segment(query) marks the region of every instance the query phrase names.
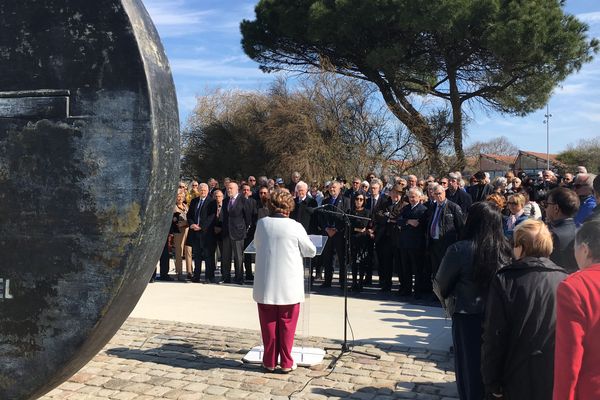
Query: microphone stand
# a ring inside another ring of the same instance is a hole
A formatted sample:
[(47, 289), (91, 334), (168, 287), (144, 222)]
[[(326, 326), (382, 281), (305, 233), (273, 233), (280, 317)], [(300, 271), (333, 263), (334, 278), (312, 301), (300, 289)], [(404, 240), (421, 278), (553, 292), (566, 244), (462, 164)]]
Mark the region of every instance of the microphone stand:
[[(346, 213), (343, 209), (331, 204), (327, 204), (317, 211), (324, 213), (343, 217), (345, 225), (345, 276), (342, 285), (341, 274), (340, 275), (340, 283), (343, 287), (344, 303), (344, 316), (343, 341), (340, 349), (332, 347), (326, 347), (325, 350), (341, 350), (340, 354), (329, 365), (333, 365), (345, 354), (351, 352), (379, 359), (379, 355), (369, 353), (356, 350), (351, 350), (348, 344), (347, 336), (348, 318), (348, 269), (351, 268), (351, 242), (350, 238), (351, 232), (351, 218), (357, 220), (372, 220), (369, 218), (356, 216)], [(333, 210), (326, 210), (327, 206), (335, 209)]]

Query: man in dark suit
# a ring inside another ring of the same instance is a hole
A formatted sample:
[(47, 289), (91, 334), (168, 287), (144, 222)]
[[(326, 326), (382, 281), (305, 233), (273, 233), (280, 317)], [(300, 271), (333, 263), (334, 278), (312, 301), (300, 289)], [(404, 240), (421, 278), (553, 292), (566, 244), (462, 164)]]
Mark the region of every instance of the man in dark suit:
[[(248, 208), (251, 214), (251, 225), (244, 240), (244, 249), (253, 241), (256, 228), (256, 223), (258, 218), (257, 211), (258, 213), (258, 208), (256, 200), (252, 197), (253, 193), (250, 184), (241, 185), (242, 190), (242, 194), (246, 200)], [(245, 280), (249, 281), (253, 281), (254, 279), (252, 268), (252, 265), (254, 258), (253, 254), (244, 254), (244, 258)]]
[(471, 197), (473, 203), (481, 201), (485, 201), (488, 196), (493, 193), (493, 186), (486, 182), (486, 176), (483, 171), (479, 171), (474, 174), (474, 182), (468, 189), (468, 193)]
[(383, 210), (383, 216), (379, 241), (375, 242), (378, 249), (379, 267), (379, 282), (382, 291), (387, 292), (391, 291), (392, 285), (392, 280), (394, 271), (400, 271), (401, 255), (399, 243), (399, 238), (400, 232), (397, 224), (397, 220), (403, 207), (402, 196), (402, 185), (396, 183), (390, 192), (389, 199)]
[(427, 220), (427, 207), (420, 203), (423, 195), (419, 188), (410, 188), (407, 193), (409, 204), (404, 207), (401, 211), (398, 220), (398, 225), (400, 228), (400, 246), (402, 253), (401, 262), (400, 285), (399, 295), (404, 296), (410, 296), (413, 291), (413, 274), (414, 276), (414, 296), (418, 299), (424, 291), (428, 291), (428, 285), (425, 284), (424, 267), (423, 261), (425, 246), (425, 231)]
[(214, 255), (216, 243), (214, 232), (215, 219), (217, 207), (216, 201), (212, 198), (208, 197), (209, 189), (208, 184), (200, 183), (197, 196), (191, 202), (186, 216), (188, 221), (190, 240), (192, 244), (194, 263), (193, 282), (200, 282), (202, 263), (203, 260), (206, 267), (205, 278), (206, 282), (215, 283), (215, 260)]
[[(378, 273), (380, 273), (382, 263), (387, 253), (385, 239), (385, 227), (387, 219), (384, 215), (389, 202), (389, 196), (382, 193), (383, 183), (379, 178), (373, 178), (370, 183), (371, 196), (368, 198), (366, 207), (370, 212), (371, 217), (373, 221), (372, 226), (371, 235), (373, 243), (372, 249), (370, 255), (376, 254)], [(370, 262), (367, 266), (367, 270), (365, 278), (365, 285), (370, 285), (372, 282), (372, 276), (374, 268), (374, 257), (370, 256)]]
[[(333, 261), (334, 253), (337, 254), (339, 264), (339, 275), (340, 287), (343, 288), (346, 282), (346, 221), (344, 217), (340, 215), (334, 215), (325, 212), (321, 212), (318, 226), (321, 233), (329, 237), (322, 254), (322, 258), (325, 275), (325, 279), (321, 287), (331, 287), (334, 269)], [(338, 180), (331, 183), (329, 190), (330, 196), (325, 204), (328, 211), (342, 212), (347, 213), (350, 209), (349, 199), (343, 196), (341, 192), (342, 185)], [(317, 270), (317, 275), (321, 272)]]
[(446, 190), (446, 195), (447, 199), (460, 206), (462, 211), (466, 216), (472, 204), (472, 199), (470, 195), (460, 188), (460, 176), (456, 173), (450, 173), (448, 177), (448, 187)]
[(431, 262), (431, 276), (426, 277), (426, 279), (432, 279), (436, 274), (442, 259), (448, 247), (457, 241), (464, 226), (464, 217), (461, 209), (457, 204), (453, 203), (446, 198), (446, 190), (440, 185), (436, 183), (433, 187), (433, 194), (435, 201), (435, 206), (429, 210), (428, 216), (427, 227), (428, 248)]
[(244, 240), (252, 222), (252, 217), (250, 208), (247, 201), (239, 192), (239, 187), (237, 183), (230, 181), (227, 185), (227, 193), (228, 197), (224, 200), (222, 212), (223, 220), (222, 226), (223, 246), (221, 269), (222, 276), (225, 283), (231, 283), (231, 261), (233, 257), (235, 275), (234, 282), (238, 284), (244, 284), (243, 267), (243, 260)]
[(308, 196), (308, 186), (305, 182), (301, 181), (296, 184), (295, 191), (298, 194), (295, 198), (295, 207), (289, 217), (302, 224), (306, 232), (310, 234), (315, 232), (313, 213), (314, 213), (314, 209), (318, 207), (316, 200)]
[(574, 243), (577, 230), (573, 217), (579, 209), (580, 201), (576, 193), (569, 189), (562, 187), (558, 187), (550, 191), (547, 196), (546, 218), (553, 238), (553, 251), (549, 258), (555, 263), (563, 268), (569, 273), (577, 272), (578, 268), (574, 252)]
[[(362, 190), (361, 185), (361, 179), (358, 177), (354, 177), (352, 183), (352, 187), (348, 189), (344, 192), (344, 197), (345, 197), (349, 198), (350, 202), (351, 211), (354, 211), (355, 200), (354, 200), (357, 195), (361, 194), (366, 197), (366, 193)], [(365, 206), (366, 208), (366, 203)]]

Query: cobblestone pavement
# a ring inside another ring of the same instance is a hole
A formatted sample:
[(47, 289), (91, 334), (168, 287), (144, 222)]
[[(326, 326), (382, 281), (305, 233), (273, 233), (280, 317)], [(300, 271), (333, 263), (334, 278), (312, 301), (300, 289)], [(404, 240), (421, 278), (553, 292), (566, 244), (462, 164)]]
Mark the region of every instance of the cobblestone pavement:
[[(107, 399), (130, 400), (178, 399), (183, 400), (206, 399), (363, 399), (367, 400), (404, 399), (457, 400), (457, 395), (452, 357), (447, 353), (389, 345), (356, 344), (352, 349), (380, 355), (378, 360), (355, 353), (346, 353), (335, 363), (339, 350), (329, 351), (323, 363), (313, 368), (299, 368), (289, 374), (263, 372), (260, 366), (242, 363), (241, 359), (249, 349), (260, 343), (260, 333), (255, 331), (163, 321), (130, 318), (99, 354), (68, 381), (41, 399)], [(318, 338), (309, 338), (302, 345), (322, 348), (339, 346), (339, 342)]]

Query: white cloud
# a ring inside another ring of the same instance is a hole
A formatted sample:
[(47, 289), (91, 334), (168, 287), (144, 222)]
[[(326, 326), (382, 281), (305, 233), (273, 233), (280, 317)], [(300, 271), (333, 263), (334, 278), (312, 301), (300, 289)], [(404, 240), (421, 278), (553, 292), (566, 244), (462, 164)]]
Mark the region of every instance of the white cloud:
[(593, 12), (577, 14), (576, 17), (580, 20), (589, 24), (591, 24), (600, 23), (600, 11), (595, 11), (597, 12)]
[(240, 61), (241, 57), (230, 57), (222, 60), (192, 59), (175, 58), (170, 60), (172, 71), (177, 75), (191, 77), (200, 77), (207, 78), (211, 80), (224, 79), (249, 79), (261, 77), (265, 77), (265, 74), (261, 71), (255, 63), (247, 61), (246, 66)]
[(567, 84), (560, 86), (562, 87), (557, 88), (557, 92), (562, 95), (579, 95), (586, 91), (589, 87), (589, 85), (582, 83), (579, 83), (575, 84)]

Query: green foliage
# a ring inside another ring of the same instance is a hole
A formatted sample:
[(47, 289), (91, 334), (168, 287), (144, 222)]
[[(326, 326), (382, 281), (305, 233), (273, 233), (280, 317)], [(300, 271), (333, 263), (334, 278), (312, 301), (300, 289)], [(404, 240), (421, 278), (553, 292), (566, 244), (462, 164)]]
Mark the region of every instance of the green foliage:
[(589, 173), (600, 174), (600, 138), (596, 138), (592, 139), (579, 141), (577, 144), (572, 144), (568, 146), (567, 150), (557, 155), (558, 160), (568, 165), (572, 171), (578, 165), (586, 166)]
[(285, 70), (309, 71), (314, 68), (331, 71), (375, 83), (391, 111), (400, 119), (422, 144), (429, 157), (440, 158), (440, 153), (431, 137), (433, 133), (425, 118), (413, 104), (409, 94), (438, 97), (451, 103), (455, 150), (462, 159), (462, 106), (473, 101), (500, 112), (524, 115), (544, 106), (554, 88), (571, 73), (580, 69), (599, 49), (598, 41), (587, 37), (588, 27), (573, 16), (564, 13), (559, 0), (439, 0), (435, 1), (389, 0), (261, 0), (256, 7), (256, 20), (241, 22), (242, 46), (247, 55), (259, 63), (264, 71)]

